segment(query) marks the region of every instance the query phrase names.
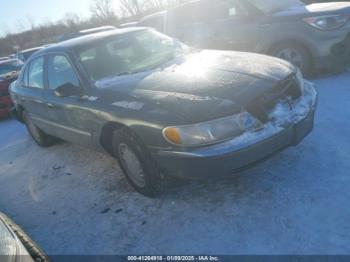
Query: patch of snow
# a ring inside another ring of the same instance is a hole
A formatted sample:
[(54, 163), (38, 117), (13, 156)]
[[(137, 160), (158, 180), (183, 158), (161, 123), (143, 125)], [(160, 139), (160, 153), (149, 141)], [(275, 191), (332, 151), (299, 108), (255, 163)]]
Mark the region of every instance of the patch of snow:
[(85, 98), (89, 101), (93, 102), (98, 100), (98, 97), (90, 96), (86, 96)]
[(122, 84), (128, 83), (134, 81), (141, 80), (149, 75), (151, 71), (143, 71), (145, 72), (141, 72), (132, 74), (127, 74), (119, 76), (107, 77), (99, 80), (95, 82), (95, 86), (99, 89), (104, 89), (113, 86), (117, 85)]
[(289, 101), (283, 100), (279, 101), (276, 106), (274, 110), (269, 115), (271, 119), (275, 126), (287, 126), (291, 124), (295, 124), (305, 118), (310, 111), (310, 108), (316, 103), (317, 95), (316, 91), (313, 84), (311, 82), (305, 81), (304, 87), (303, 94), (296, 102), (292, 103), (290, 99)]
[[(226, 143), (227, 147), (231, 149), (233, 147), (238, 150), (259, 142), (279, 133), (287, 127), (297, 123), (305, 119), (312, 109), (313, 106), (315, 106), (317, 98), (317, 94), (313, 84), (311, 82), (305, 81), (304, 93), (298, 100), (293, 103), (289, 103), (285, 101), (280, 101), (276, 106), (269, 116), (271, 121), (263, 126), (263, 128), (258, 131), (254, 130), (248, 131), (244, 133), (240, 136), (232, 140), (228, 143)], [(222, 148), (223, 145), (218, 145)]]
[[(350, 127), (350, 72), (338, 75), (326, 76), (315, 80), (318, 87), (319, 103), (314, 131), (299, 147), (291, 148), (259, 165), (227, 179), (215, 179), (219, 172), (214, 172), (212, 181), (195, 181), (168, 191), (159, 199), (148, 199), (135, 192), (128, 184), (116, 160), (108, 156), (64, 142), (45, 150), (35, 145), (24, 126), (14, 120), (1, 120), (0, 126), (0, 210), (6, 213), (18, 224), (50, 255), (194, 254), (262, 255), (295, 255), (350, 254), (349, 200), (350, 196), (350, 141), (349, 137)], [(61, 170), (52, 170), (54, 165), (66, 167)], [(63, 175), (70, 172), (71, 176)]]
[(136, 102), (124, 101), (118, 101), (120, 102), (116, 102), (111, 105), (124, 108), (126, 109), (139, 110), (140, 110), (144, 107), (144, 103), (137, 102), (135, 101)]
[(189, 94), (176, 92), (167, 92), (157, 91), (156, 95), (155, 93), (155, 98), (156, 100), (160, 100), (168, 97), (172, 97), (183, 100), (198, 101), (204, 101), (211, 100), (212, 98), (208, 96), (201, 96)]

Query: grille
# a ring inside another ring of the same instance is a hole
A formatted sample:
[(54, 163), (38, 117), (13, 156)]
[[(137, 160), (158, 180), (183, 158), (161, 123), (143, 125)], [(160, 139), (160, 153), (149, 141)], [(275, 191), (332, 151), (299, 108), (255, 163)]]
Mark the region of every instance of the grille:
[(269, 90), (253, 101), (251, 105), (248, 110), (257, 118), (264, 123), (268, 122), (268, 117), (271, 112), (275, 107), (278, 101), (285, 100), (294, 101), (299, 98), (302, 94), (295, 74), (292, 74), (282, 81), (277, 84), (276, 86)]

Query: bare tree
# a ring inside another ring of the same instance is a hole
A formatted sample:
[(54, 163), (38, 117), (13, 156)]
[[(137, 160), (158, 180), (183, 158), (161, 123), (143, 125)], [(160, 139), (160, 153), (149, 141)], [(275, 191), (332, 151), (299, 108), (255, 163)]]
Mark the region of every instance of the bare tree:
[[(29, 16), (17, 20), (14, 26), (10, 28), (1, 23), (0, 40), (0, 55), (7, 55), (13, 52), (13, 46), (17, 45), (22, 49), (50, 43), (57, 41), (61, 35), (80, 30), (108, 24), (118, 24), (118, 20), (117, 11), (124, 16), (123, 21), (136, 20), (147, 14), (186, 2), (191, 0), (91, 0), (91, 17), (84, 18), (72, 13), (66, 14), (60, 21), (52, 22), (48, 19), (40, 22), (40, 23)], [(12, 30), (18, 33), (11, 32)]]
[(151, 0), (154, 9), (156, 9), (161, 10), (171, 6), (173, 6), (177, 4), (178, 4), (179, 1), (177, 0), (153, 0), (152, 2)]
[(119, 10), (121, 11), (121, 15), (124, 17), (134, 17), (138, 18), (143, 15), (149, 13), (153, 11), (158, 11), (163, 10), (169, 7), (175, 6), (185, 2), (189, 0), (119, 0)]
[(146, 11), (147, 7), (147, 5), (152, 1), (142, 0), (120, 0), (119, 2), (119, 6), (123, 15), (124, 16), (128, 16), (139, 17), (142, 13)]
[(90, 7), (90, 10), (94, 18), (96, 18), (104, 22), (110, 23), (114, 24), (117, 20), (117, 16), (116, 16), (113, 3), (114, 3), (113, 0), (93, 0), (93, 1)]
[(81, 23), (81, 19), (77, 14), (73, 13), (67, 13), (62, 20), (62, 23), (68, 28), (73, 31), (77, 31), (78, 30)]
[(36, 26), (35, 19), (33, 17), (29, 16), (26, 17), (26, 22), (30, 30), (35, 30)]

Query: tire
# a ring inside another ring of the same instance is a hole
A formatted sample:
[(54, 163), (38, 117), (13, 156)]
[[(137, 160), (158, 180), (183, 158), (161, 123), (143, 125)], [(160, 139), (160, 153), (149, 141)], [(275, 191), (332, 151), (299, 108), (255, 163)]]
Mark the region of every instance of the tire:
[(49, 147), (53, 145), (57, 142), (57, 139), (43, 132), (42, 130), (35, 126), (30, 117), (26, 111), (23, 111), (22, 116), (25, 124), (29, 133), (33, 139), (39, 146), (44, 147)]
[(272, 49), (271, 54), (272, 55), (276, 57), (280, 58), (289, 62), (296, 66), (301, 70), (304, 75), (310, 75), (313, 71), (313, 63), (311, 55), (309, 53), (306, 48), (301, 45), (293, 43), (284, 43), (278, 45)]
[(128, 181), (133, 187), (138, 192), (145, 196), (153, 198), (158, 196), (163, 192), (165, 179), (159, 170), (154, 160), (147, 149), (139, 139), (128, 128), (122, 128), (122, 129), (115, 131), (113, 137), (113, 149), (115, 157), (117, 158), (122, 169)]

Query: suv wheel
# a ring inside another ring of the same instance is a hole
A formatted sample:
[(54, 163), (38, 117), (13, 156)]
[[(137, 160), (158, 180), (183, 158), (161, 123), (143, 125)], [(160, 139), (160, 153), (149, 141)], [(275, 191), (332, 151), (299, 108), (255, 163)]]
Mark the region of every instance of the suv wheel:
[(127, 128), (122, 128), (114, 133), (113, 140), (113, 145), (114, 155), (116, 156), (125, 175), (130, 184), (140, 193), (148, 197), (157, 197), (163, 190), (164, 179), (147, 149), (142, 144), (136, 136)]
[(292, 44), (287, 43), (279, 45), (272, 50), (271, 54), (276, 57), (280, 58), (287, 61), (291, 63), (297, 67), (306, 75), (310, 74), (312, 71), (312, 60), (307, 50), (303, 47), (299, 45), (295, 44)]
[(57, 140), (53, 137), (48, 135), (42, 131), (42, 130), (35, 126), (35, 125), (30, 118), (30, 117), (26, 111), (23, 111), (22, 116), (23, 116), (23, 120), (26, 126), (28, 131), (33, 139), (39, 146), (44, 147), (49, 147), (55, 144)]

